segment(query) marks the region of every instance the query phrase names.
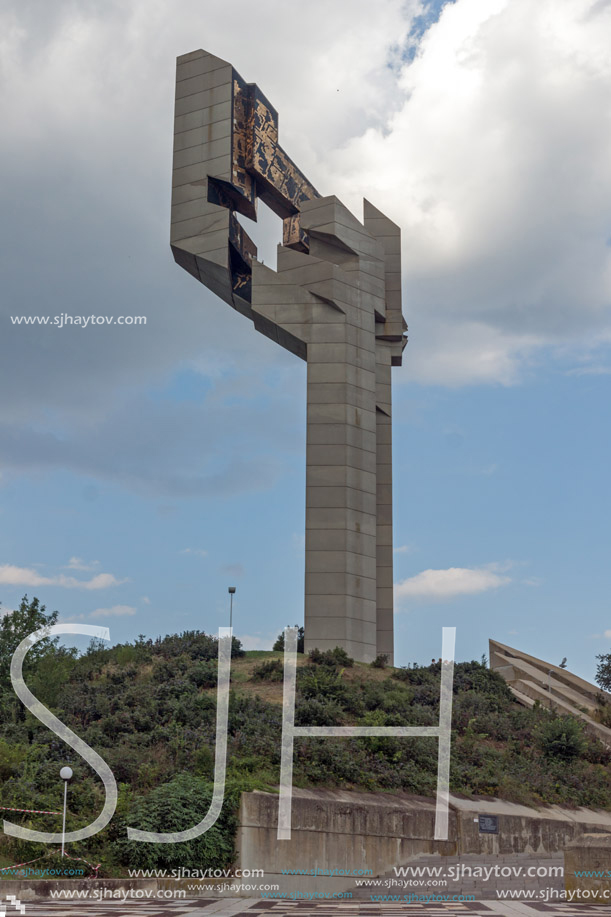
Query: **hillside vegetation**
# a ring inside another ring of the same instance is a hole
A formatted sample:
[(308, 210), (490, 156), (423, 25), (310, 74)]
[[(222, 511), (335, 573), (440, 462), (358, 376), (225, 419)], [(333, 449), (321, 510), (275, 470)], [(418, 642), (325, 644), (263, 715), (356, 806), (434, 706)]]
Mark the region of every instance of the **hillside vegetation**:
[[(122, 874), (127, 867), (227, 867), (233, 861), (238, 797), (242, 790), (275, 788), (279, 781), (283, 658), (282, 652), (244, 652), (233, 638), (226, 793), (221, 817), (209, 832), (186, 844), (166, 845), (129, 842), (125, 826), (167, 832), (195, 825), (207, 811), (212, 792), (215, 742), (217, 640), (201, 632), (192, 631), (156, 639), (145, 638), (108, 648), (94, 641), (81, 656), (49, 639), (38, 645), (26, 662), (26, 683), (40, 700), (105, 759), (119, 784), (119, 802), (112, 823), (95, 837), (67, 847), (70, 853), (102, 864), (102, 875)], [(580, 722), (537, 707), (531, 710), (517, 705), (501, 677), (474, 660), (455, 665), (451, 767), (451, 790), (466, 795), (491, 795), (528, 804), (553, 803), (611, 808), (611, 755), (607, 749), (584, 733)], [(37, 600), (23, 600), (20, 608), (0, 621), (0, 805), (9, 807), (60, 810), (63, 788), (58, 776), (61, 765), (70, 764), (75, 775), (70, 787), (67, 831), (89, 824), (103, 808), (103, 784), (87, 764), (24, 708), (9, 684), (10, 659), (19, 640), (46, 623), (55, 623), (58, 613), (47, 614)], [(439, 665), (395, 669), (354, 663), (342, 651), (298, 657), (296, 723), (306, 725), (437, 725), (440, 688)], [(295, 741), (294, 785), (435, 795), (438, 741), (433, 738), (301, 739)], [(34, 859), (50, 848), (2, 835), (0, 851), (4, 865)], [(45, 832), (62, 830), (58, 816), (6, 813), (7, 819)]]

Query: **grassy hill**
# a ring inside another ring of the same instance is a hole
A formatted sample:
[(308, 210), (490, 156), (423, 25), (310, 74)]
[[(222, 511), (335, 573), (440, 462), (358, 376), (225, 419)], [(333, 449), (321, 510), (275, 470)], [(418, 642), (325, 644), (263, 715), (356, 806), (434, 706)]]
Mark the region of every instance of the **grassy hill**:
[[(94, 837), (69, 847), (69, 852), (103, 864), (103, 875), (121, 874), (128, 867), (229, 866), (234, 855), (233, 842), (240, 791), (256, 788), (273, 788), (279, 781), (283, 653), (245, 652), (234, 637), (229, 718), (227, 785), (222, 815), (210, 832), (184, 845), (153, 845), (127, 841), (126, 825), (160, 832), (189, 828), (204, 816), (211, 797), (215, 747), (216, 639), (198, 631), (154, 639), (144, 638), (108, 649), (94, 642), (82, 656), (46, 640), (30, 663), (25, 680), (35, 695), (109, 763), (120, 787), (117, 811), (110, 825)], [(583, 732), (581, 723), (537, 707), (531, 710), (518, 706), (502, 679), (480, 662), (461, 662), (455, 666), (451, 768), (451, 790), (466, 795), (492, 795), (529, 804), (553, 803), (611, 808), (611, 753)], [(61, 810), (60, 767), (68, 763), (75, 772), (69, 795), (68, 831), (89, 824), (103, 808), (103, 785), (82, 759), (22, 707), (11, 688), (7, 672), (13, 650), (24, 635), (56, 619), (37, 604), (24, 602), (20, 610), (4, 618), (0, 627), (0, 805), (21, 808)], [(438, 665), (393, 669), (355, 663), (340, 652), (298, 657), (296, 723), (306, 725), (437, 725), (440, 675)], [(303, 739), (295, 742), (294, 784), (435, 795), (438, 741), (432, 738)], [(6, 865), (32, 859), (50, 848), (2, 836), (0, 855)], [(58, 816), (8, 814), (16, 822), (39, 830), (56, 831), (62, 827)]]

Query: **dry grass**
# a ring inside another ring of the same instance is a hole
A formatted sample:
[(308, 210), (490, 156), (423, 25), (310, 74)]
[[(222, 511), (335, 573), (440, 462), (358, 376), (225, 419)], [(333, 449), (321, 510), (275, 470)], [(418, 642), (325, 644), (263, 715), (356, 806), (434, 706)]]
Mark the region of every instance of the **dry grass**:
[[(245, 694), (258, 697), (265, 702), (281, 705), (283, 700), (283, 681), (273, 682), (252, 681), (252, 675), (255, 668), (263, 662), (273, 659), (283, 660), (283, 652), (266, 652), (258, 651), (255, 653), (247, 652), (246, 656), (232, 661), (232, 688), (239, 694)], [(354, 667), (347, 667), (343, 669), (342, 677), (347, 682), (354, 684), (361, 684), (367, 682), (381, 682), (386, 680), (394, 670), (390, 665), (384, 669), (375, 668), (365, 663), (355, 663)], [(301, 667), (309, 664), (307, 655), (299, 654), (297, 658), (297, 666)]]
[[(276, 659), (282, 662), (285, 654), (281, 651), (248, 651), (244, 657), (231, 659), (231, 688), (238, 695), (246, 695), (258, 697), (265, 702), (281, 706), (283, 699), (283, 681), (267, 682), (252, 679), (253, 672), (261, 663)], [(391, 665), (383, 669), (375, 668), (368, 664), (356, 662), (353, 667), (344, 667), (342, 677), (346, 682), (353, 684), (361, 684), (367, 682), (384, 682), (395, 670)], [(308, 655), (298, 654), (297, 659), (297, 666), (302, 667), (309, 664)], [(201, 689), (203, 694), (216, 695), (216, 688)]]

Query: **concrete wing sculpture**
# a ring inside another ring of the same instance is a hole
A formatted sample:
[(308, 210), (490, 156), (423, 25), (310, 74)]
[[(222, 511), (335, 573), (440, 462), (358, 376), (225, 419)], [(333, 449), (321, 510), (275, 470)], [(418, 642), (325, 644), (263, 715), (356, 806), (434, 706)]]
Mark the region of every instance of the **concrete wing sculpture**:
[[(377, 654), (393, 655), (391, 367), (401, 365), (406, 326), (401, 310), (400, 229), (366, 200), (361, 224), (335, 196), (322, 197), (278, 144), (278, 114), (255, 84), (247, 84), (229, 63), (200, 49), (177, 59), (171, 238), (172, 252), (177, 263), (254, 324), (256, 329), (307, 362), (305, 649), (342, 647), (357, 660), (371, 662)], [(256, 221), (258, 197), (283, 219), (283, 244), (279, 246), (276, 272), (256, 260), (256, 247), (236, 218), (236, 212)]]

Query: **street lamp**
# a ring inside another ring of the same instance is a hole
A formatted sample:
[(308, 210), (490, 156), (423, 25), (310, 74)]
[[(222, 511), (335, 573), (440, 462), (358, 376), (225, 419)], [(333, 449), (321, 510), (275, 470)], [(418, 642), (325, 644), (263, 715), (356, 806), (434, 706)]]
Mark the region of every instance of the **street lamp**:
[(236, 592), (236, 588), (237, 587), (233, 586), (228, 587), (228, 592), (230, 595), (230, 629), (232, 626), (232, 615), (233, 601), (233, 597)]
[(67, 796), (67, 789), (68, 783), (73, 776), (73, 772), (71, 768), (65, 765), (60, 771), (60, 777), (64, 782), (64, 797), (63, 816), (62, 839), (62, 847), (61, 856), (64, 857), (65, 836), (66, 818)]
[(549, 705), (551, 711), (553, 708), (552, 700), (551, 677), (553, 673), (553, 670), (549, 670), (548, 673), (548, 685)]

